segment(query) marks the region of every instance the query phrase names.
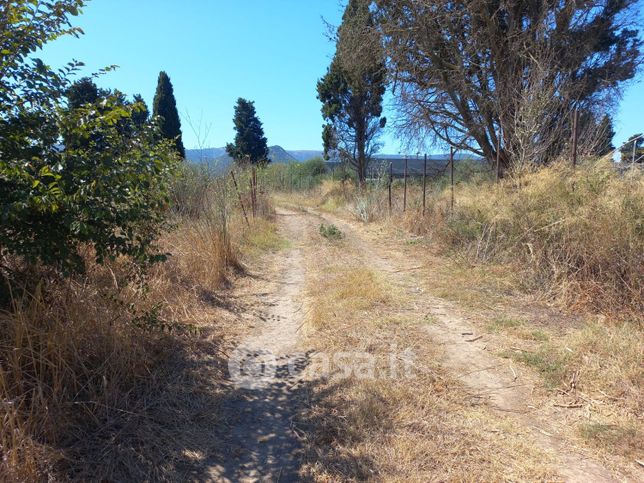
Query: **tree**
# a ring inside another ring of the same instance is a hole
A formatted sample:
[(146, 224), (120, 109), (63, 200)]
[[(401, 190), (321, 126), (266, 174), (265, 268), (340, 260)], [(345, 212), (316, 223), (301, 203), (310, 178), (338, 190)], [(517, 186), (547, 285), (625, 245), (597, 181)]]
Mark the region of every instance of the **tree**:
[(101, 98), (106, 97), (109, 93), (107, 90), (99, 89), (90, 77), (83, 77), (70, 86), (66, 93), (69, 108), (72, 109), (78, 108), (88, 103), (92, 104), (97, 102)]
[(336, 151), (342, 160), (354, 167), (360, 186), (365, 184), (367, 167), (373, 153), (378, 148), (377, 139), (386, 122), (386, 117), (381, 117), (383, 96), (386, 88), (386, 71), (384, 54), (369, 6), (371, 0), (350, 0), (344, 13), (341, 26), (337, 29), (336, 42), (336, 53), (325, 75), (317, 84), (318, 99), (322, 102), (322, 115), (326, 122), (322, 135), (324, 145), (325, 157), (329, 157), (331, 152)]
[(70, 26), (70, 17), (76, 15), (83, 2), (70, 0), (48, 2), (16, 1), (3, 2), (0, 12), (0, 216), (0, 253), (14, 255), (29, 263), (38, 262), (70, 273), (84, 268), (82, 252), (90, 245), (98, 263), (123, 254), (143, 264), (163, 258), (154, 247), (154, 241), (161, 229), (168, 200), (169, 185), (176, 162), (171, 148), (166, 141), (159, 142), (156, 126), (151, 122), (134, 129), (132, 119), (135, 108), (118, 91), (102, 93), (103, 97), (90, 102), (95, 93), (91, 84), (85, 81), (73, 88), (69, 78), (75, 71), (76, 63), (61, 70), (53, 70), (31, 55), (50, 39), (79, 32)]
[(161, 133), (164, 138), (172, 140), (181, 158), (185, 158), (185, 149), (182, 140), (181, 126), (172, 84), (168, 75), (162, 70), (159, 75), (157, 87), (153, 102), (153, 117), (160, 117), (160, 127)]
[(428, 137), (433, 142), (467, 150), (495, 163), (498, 137), (502, 131), (501, 168), (507, 168), (512, 163), (546, 163), (567, 151), (571, 132), (571, 114), (574, 108), (592, 110), (615, 99), (623, 82), (633, 77), (641, 60), (641, 43), (636, 29), (628, 27), (634, 23), (636, 0), (576, 1), (545, 2), (540, 0), (501, 2), (497, 0), (468, 0), (460, 2), (445, 0), (375, 0), (392, 75), (396, 78), (396, 97), (400, 114), (399, 127), (409, 137)]
[(145, 125), (149, 120), (149, 110), (147, 104), (143, 98), (140, 94), (136, 94), (133, 96), (135, 109), (132, 115), (132, 120), (135, 126), (141, 127)]
[[(131, 111), (131, 118), (123, 119), (115, 123), (115, 125), (123, 137), (131, 138), (144, 129), (149, 119), (149, 113), (146, 103), (140, 95), (135, 95), (133, 102), (129, 102), (126, 95), (118, 90), (103, 89), (99, 88), (90, 77), (85, 77), (73, 82), (66, 92), (67, 110), (72, 111), (90, 106), (98, 112), (105, 114), (116, 105)], [(101, 144), (100, 133), (96, 133), (91, 137), (77, 139), (64, 139), (66, 148), (76, 148), (82, 146), (88, 148), (92, 146), (99, 151), (105, 148)]]
[(644, 163), (644, 135), (640, 133), (633, 135), (624, 143), (620, 149), (622, 163), (632, 163), (633, 159), (637, 163)]
[(615, 135), (612, 119), (608, 115), (604, 115), (597, 127), (597, 132), (594, 153), (600, 156), (604, 156), (616, 149), (612, 142)]
[(269, 151), (262, 124), (256, 113), (254, 102), (241, 98), (239, 98), (234, 109), (234, 115), (233, 122), (236, 133), (234, 143), (227, 144), (226, 148), (227, 154), (239, 163), (243, 163), (246, 159), (252, 164), (265, 163), (269, 162), (268, 157)]

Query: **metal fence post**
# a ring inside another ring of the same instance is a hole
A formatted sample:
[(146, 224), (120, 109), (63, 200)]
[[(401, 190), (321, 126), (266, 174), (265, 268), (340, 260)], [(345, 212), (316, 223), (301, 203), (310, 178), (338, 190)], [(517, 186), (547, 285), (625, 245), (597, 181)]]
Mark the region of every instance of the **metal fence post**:
[(454, 148), (450, 146), (450, 163), (451, 191), (451, 209), (453, 213), (454, 205)]
[(578, 110), (576, 107), (573, 116), (573, 130), (572, 137), (573, 135), (572, 144), (572, 163), (574, 169), (577, 163), (577, 159), (578, 137)]
[(407, 202), (407, 185), (408, 165), (408, 161), (407, 156), (405, 156), (404, 173), (404, 191), (403, 208), (403, 212), (407, 211), (406, 210)]
[(425, 154), (424, 157), (423, 179), (423, 189), (422, 202), (423, 204), (422, 213), (424, 217), (426, 210), (426, 188), (427, 166), (427, 154)]
[(389, 173), (388, 194), (389, 200), (388, 198), (389, 204), (389, 214), (391, 217), (392, 211), (392, 193), (393, 171), (393, 164), (394, 163), (390, 162)]

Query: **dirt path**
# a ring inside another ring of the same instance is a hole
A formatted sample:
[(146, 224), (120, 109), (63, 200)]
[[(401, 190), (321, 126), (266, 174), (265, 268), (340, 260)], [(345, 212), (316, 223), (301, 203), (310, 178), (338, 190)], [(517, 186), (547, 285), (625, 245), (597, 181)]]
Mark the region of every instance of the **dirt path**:
[(534, 397), (535, 389), (539, 383), (535, 376), (515, 366), (510, 362), (486, 351), (485, 337), (478, 334), (462, 312), (450, 302), (430, 296), (423, 287), (423, 271), (427, 267), (418, 267), (418, 262), (407, 257), (402, 251), (386, 245), (365, 230), (363, 225), (339, 217), (310, 210), (309, 214), (328, 223), (336, 224), (346, 235), (347, 242), (355, 247), (358, 253), (366, 254), (364, 260), (377, 270), (384, 273), (389, 281), (412, 296), (411, 305), (420, 318), (428, 314), (438, 323), (427, 324), (425, 328), (435, 343), (441, 346), (443, 356), (441, 363), (447, 372), (457, 377), (468, 388), (472, 398), (484, 403), (516, 424), (526, 428), (537, 446), (553, 454), (558, 464), (556, 471), (563, 480), (573, 482), (619, 481), (625, 478), (615, 476), (603, 466), (572, 445), (565, 435), (570, 428), (566, 425), (564, 409), (555, 408)]
[(275, 254), (273, 262), (276, 270), (267, 270), (268, 276), (255, 276), (259, 280), (251, 286), (256, 292), (261, 291), (262, 304), (254, 307), (257, 329), (240, 342), (229, 361), (229, 394), (223, 406), (223, 420), (228, 422), (225, 463), (210, 467), (210, 477), (216, 481), (277, 481), (281, 482), (298, 481), (299, 462), (301, 448), (292, 424), (302, 392), (302, 371), (306, 363), (306, 356), (297, 352), (298, 332), (305, 314), (300, 296), (304, 281), (301, 241), (303, 237), (304, 223), (300, 214), (279, 210), (280, 234), (290, 242), (290, 247)]
[(477, 403), (487, 405), (525, 431), (531, 442), (551, 454), (558, 463), (556, 471), (564, 481), (613, 481), (624, 478), (614, 476), (600, 464), (572, 446), (566, 435), (565, 418), (553, 407), (534, 395), (537, 379), (526, 370), (522, 370), (486, 350), (485, 337), (480, 338), (464, 314), (449, 302), (429, 296), (423, 286), (423, 269), (417, 268), (418, 263), (366, 230), (363, 225), (335, 216), (311, 211), (307, 213), (279, 210), (278, 218), (282, 234), (292, 245), (274, 256), (275, 269), (264, 271), (271, 274), (253, 287), (255, 291), (262, 291), (262, 306), (257, 308), (258, 327), (240, 343), (240, 349), (231, 355), (229, 395), (223, 406), (223, 420), (229, 423), (224, 440), (228, 450), (220, 464), (210, 465), (209, 474), (214, 481), (299, 481), (302, 450), (293, 422), (307, 394), (308, 381), (303, 374), (308, 362), (306, 355), (298, 353), (299, 330), (305, 322), (307, 312), (302, 298), (306, 278), (303, 260), (315, 257), (316, 245), (310, 240), (320, 222), (336, 224), (346, 235), (345, 243), (375, 271), (383, 273), (391, 283), (411, 296), (410, 309), (421, 318), (430, 313), (435, 323), (425, 325), (430, 339), (442, 348), (441, 365), (453, 376), (459, 379)]

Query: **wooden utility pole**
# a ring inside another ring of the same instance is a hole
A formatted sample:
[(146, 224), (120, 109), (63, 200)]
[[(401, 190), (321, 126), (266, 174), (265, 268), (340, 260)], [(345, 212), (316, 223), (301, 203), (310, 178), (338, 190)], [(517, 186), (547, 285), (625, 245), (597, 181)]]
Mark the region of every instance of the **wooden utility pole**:
[(422, 200), (423, 206), (422, 213), (424, 217), (426, 210), (426, 187), (427, 165), (427, 154), (425, 154), (424, 157), (423, 181), (423, 193)]
[(451, 188), (451, 209), (453, 213), (454, 205), (454, 148), (450, 146), (450, 166)]
[(234, 173), (235, 172), (231, 170), (231, 175), (234, 185), (236, 191), (238, 195), (239, 202), (245, 219), (247, 225), (250, 227), (250, 224), (247, 215), (238, 186)]
[(407, 183), (408, 165), (408, 161), (407, 156), (405, 156), (404, 171), (404, 189), (403, 208), (403, 212), (407, 211), (406, 210), (407, 202)]
[(579, 109), (575, 108), (573, 116), (573, 122), (572, 145), (572, 165), (574, 169), (577, 164), (577, 159), (578, 137), (578, 110)]

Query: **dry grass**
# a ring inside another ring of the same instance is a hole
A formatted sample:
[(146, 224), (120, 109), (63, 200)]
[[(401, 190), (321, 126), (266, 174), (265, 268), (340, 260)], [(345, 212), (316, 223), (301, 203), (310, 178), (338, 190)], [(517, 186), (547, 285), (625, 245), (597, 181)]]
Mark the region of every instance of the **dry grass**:
[(0, 315), (0, 352), (1, 356), (0, 391), (3, 425), (0, 435), (3, 457), (0, 472), (4, 479), (14, 481), (35, 481), (49, 478), (94, 479), (140, 479), (149, 475), (161, 477), (167, 469), (176, 446), (170, 445), (160, 454), (161, 437), (176, 438), (170, 425), (181, 419), (181, 400), (178, 393), (170, 390), (170, 366), (181, 371), (190, 342), (186, 329), (178, 321), (166, 320), (151, 299), (162, 295), (157, 293), (148, 298), (139, 288), (125, 287), (118, 292), (113, 286), (120, 274), (117, 267), (93, 267), (85, 277), (67, 281), (42, 280), (34, 294), (14, 299), (12, 308)]
[[(557, 165), (531, 172), (521, 173), (497, 185), (479, 176), (458, 182), (455, 191), (456, 207), (450, 211), (450, 191), (443, 179), (433, 182), (428, 189), (427, 214), (421, 215), (421, 190), (417, 183), (409, 182), (407, 212), (402, 212), (402, 190), (398, 182), (394, 186), (393, 223), (423, 237), (429, 246), (467, 265), (487, 265), (486, 270), (501, 269), (513, 274), (510, 284), (524, 292), (537, 293), (570, 308), (600, 312), (619, 319), (641, 318), (644, 311), (644, 234), (641, 215), (644, 210), (644, 176), (638, 171), (621, 175), (606, 160), (586, 163), (573, 172), (566, 165)], [(316, 206), (324, 211), (345, 212), (364, 222), (388, 220), (387, 190), (380, 186), (361, 192), (345, 184), (328, 181), (309, 193), (281, 194), (279, 200), (302, 206)]]
[[(334, 353), (346, 351), (364, 351), (375, 357), (377, 378), (371, 380), (353, 376), (347, 379), (336, 378), (334, 373), (312, 390), (310, 407), (299, 423), (305, 430), (308, 458), (305, 473), (317, 481), (419, 481), (534, 480), (547, 479), (553, 476), (548, 467), (549, 457), (530, 445), (519, 430), (505, 423), (482, 406), (475, 406), (460, 385), (440, 368), (434, 346), (414, 314), (404, 311), (405, 299), (379, 275), (360, 262), (360, 257), (343, 246), (331, 246), (310, 261), (309, 293), (316, 300), (308, 316), (308, 345), (317, 352)], [(403, 377), (399, 368), (397, 377), (390, 377), (390, 355), (392, 351), (399, 353), (408, 348), (413, 352), (413, 378)]]
[[(65, 280), (40, 267), (25, 267), (17, 260), (2, 259), (3, 275), (9, 267), (15, 269), (11, 301), (0, 313), (0, 481), (78, 480), (83, 481), (151, 481), (184, 479), (186, 470), (195, 467), (221, 443), (202, 428), (219, 425), (219, 393), (225, 365), (220, 354), (237, 329), (227, 325), (219, 306), (224, 303), (217, 291), (232, 272), (255, 252), (276, 245), (272, 222), (259, 218), (247, 228), (241, 215), (225, 205), (219, 205), (201, 192), (198, 196), (208, 209), (196, 205), (175, 219), (175, 228), (159, 242), (170, 254), (169, 260), (144, 274), (124, 258), (100, 267), (88, 261), (88, 273)], [(261, 214), (271, 211), (265, 200), (260, 200)]]
[(608, 163), (599, 162), (585, 165), (573, 173), (566, 166), (555, 166), (507, 180), (501, 186), (464, 184), (457, 189), (457, 207), (453, 214), (448, 213), (446, 191), (433, 199), (429, 213), (425, 218), (411, 215), (407, 218), (408, 226), (416, 231), (425, 233), (438, 245), (465, 255), (473, 261), (509, 264), (514, 267), (524, 291), (544, 293), (568, 307), (589, 309), (621, 318), (641, 317), (644, 309), (644, 285), (641, 280), (644, 269), (644, 235), (641, 216), (644, 206), (644, 177), (636, 172), (622, 177)]
[[(641, 459), (642, 401), (644, 346), (642, 323), (644, 233), (641, 216), (644, 209), (644, 178), (635, 172), (622, 177), (607, 164), (588, 164), (571, 173), (565, 166), (556, 166), (508, 180), (498, 187), (485, 182), (461, 183), (456, 187), (456, 210), (452, 216), (449, 209), (449, 191), (438, 185), (430, 191), (428, 215), (420, 216), (420, 187), (411, 184), (408, 196), (408, 212), (400, 216), (402, 195), (398, 186), (394, 193), (394, 218), (387, 217), (386, 192), (368, 193), (362, 200), (375, 200), (369, 219), (379, 222), (368, 229), (382, 249), (405, 252), (410, 259), (427, 266), (425, 286), (431, 294), (450, 300), (477, 315), (471, 321), (490, 333), (499, 352), (530, 368), (544, 379), (545, 397), (565, 404), (580, 403), (581, 409), (569, 412), (571, 432), (581, 442), (599, 451), (607, 463), (629, 468), (633, 457)], [(316, 344), (367, 345), (364, 334), (376, 327), (383, 337), (398, 340), (392, 332), (399, 323), (385, 322), (376, 306), (368, 311), (370, 324), (344, 316), (329, 315), (324, 308), (314, 307), (312, 318), (330, 325)], [(325, 206), (324, 210), (366, 221), (355, 203), (360, 194), (329, 183), (302, 199), (306, 206)], [(343, 301), (330, 296), (322, 299), (321, 306), (342, 306)], [(543, 306), (543, 301), (553, 302), (565, 312)], [(326, 407), (330, 412), (334, 404), (342, 404), (342, 400), (335, 400)], [(412, 438), (412, 447), (425, 447)], [(325, 466), (323, 475), (335, 474)], [(339, 386), (340, 394), (352, 389)], [(570, 382), (574, 375), (575, 387), (572, 391)], [(378, 452), (378, 461), (387, 459)], [(319, 279), (314, 287), (324, 286)]]
[(288, 248), (289, 242), (278, 233), (277, 227), (273, 220), (262, 218), (256, 218), (252, 223), (251, 228), (244, 230), (241, 236), (241, 240), (244, 246), (244, 252), (246, 256), (255, 258), (259, 255), (268, 251), (275, 251)]
[[(631, 323), (611, 324), (597, 320), (588, 320), (579, 326), (567, 328), (563, 334), (556, 327), (541, 326), (537, 328), (528, 319), (498, 318), (488, 324), (488, 330), (498, 335), (497, 341), (505, 347), (501, 354), (529, 367), (541, 375), (551, 397), (559, 400), (564, 404), (579, 404), (578, 417), (570, 422), (583, 442), (600, 451), (605, 458), (615, 462), (615, 457), (630, 458), (641, 456), (641, 445), (643, 430), (641, 416), (644, 406), (644, 400), (641, 389), (644, 384), (644, 374), (640, 363), (644, 360), (644, 333)], [(620, 462), (626, 469), (630, 464), (627, 458)], [(518, 346), (523, 350), (513, 349)]]

